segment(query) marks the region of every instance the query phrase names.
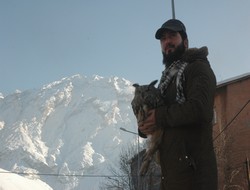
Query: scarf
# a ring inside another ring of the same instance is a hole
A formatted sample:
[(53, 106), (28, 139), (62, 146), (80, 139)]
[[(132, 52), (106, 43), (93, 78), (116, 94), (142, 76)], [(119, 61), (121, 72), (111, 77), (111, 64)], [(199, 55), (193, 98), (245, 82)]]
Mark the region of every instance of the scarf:
[(185, 98), (183, 90), (183, 84), (182, 84), (185, 80), (184, 74), (183, 73), (185, 68), (188, 64), (189, 63), (185, 62), (178, 60), (173, 63), (167, 68), (162, 72), (162, 76), (158, 87), (161, 91), (162, 96), (166, 96), (166, 93), (165, 93), (170, 83), (173, 79), (175, 76), (176, 78), (176, 86), (177, 92), (176, 97), (176, 101), (180, 104), (184, 103), (186, 99)]

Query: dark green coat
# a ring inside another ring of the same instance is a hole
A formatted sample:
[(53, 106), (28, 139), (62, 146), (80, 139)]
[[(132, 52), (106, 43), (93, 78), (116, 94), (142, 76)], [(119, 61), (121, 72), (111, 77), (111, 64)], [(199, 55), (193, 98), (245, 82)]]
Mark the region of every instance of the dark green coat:
[(183, 57), (183, 61), (188, 62), (188, 66), (185, 68), (184, 73), (185, 80), (183, 85), (186, 102), (182, 104), (178, 104), (175, 100), (176, 96), (176, 85), (174, 79), (166, 91), (165, 106), (156, 109), (156, 116), (157, 126), (158, 126), (164, 129), (164, 133), (162, 142), (160, 146), (160, 154), (162, 173), (162, 190), (217, 190), (217, 168), (212, 137), (212, 125), (214, 98), (216, 87), (216, 79), (207, 59), (208, 51), (206, 47), (198, 49), (194, 48), (186, 51)]

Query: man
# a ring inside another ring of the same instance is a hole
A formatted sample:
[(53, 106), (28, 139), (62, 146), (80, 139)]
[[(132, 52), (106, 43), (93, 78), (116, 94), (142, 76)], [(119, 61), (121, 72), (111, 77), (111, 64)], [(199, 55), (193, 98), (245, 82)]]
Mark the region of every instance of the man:
[(216, 86), (216, 79), (207, 59), (208, 51), (206, 47), (198, 49), (196, 48), (188, 49), (188, 39), (184, 25), (180, 20), (171, 19), (164, 23), (160, 29), (158, 29), (155, 35), (156, 39), (160, 40), (161, 48), (163, 56), (163, 63), (166, 69), (163, 71), (159, 87), (164, 98), (165, 105), (150, 111), (146, 120), (142, 122), (138, 123), (139, 134), (143, 137), (154, 132), (154, 124), (164, 130), (163, 138), (159, 148), (160, 154), (160, 162), (162, 173), (161, 190), (217, 190), (217, 168), (212, 137), (212, 126), (214, 97)]

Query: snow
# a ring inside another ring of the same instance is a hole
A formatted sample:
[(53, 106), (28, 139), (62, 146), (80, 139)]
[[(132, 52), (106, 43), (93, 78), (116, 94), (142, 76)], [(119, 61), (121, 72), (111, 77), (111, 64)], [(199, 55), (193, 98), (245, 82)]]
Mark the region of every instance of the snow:
[[(120, 130), (121, 127), (131, 131), (137, 132), (135, 118), (131, 109), (130, 103), (133, 97), (134, 89), (130, 81), (116, 77), (105, 78), (97, 75), (90, 78), (79, 75), (74, 75), (45, 85), (40, 89), (29, 90), (22, 92), (18, 91), (5, 97), (0, 93), (0, 169), (0, 190), (31, 189), (38, 189), (73, 190), (78, 189), (95, 190), (99, 189), (99, 182), (103, 181), (106, 177), (110, 175), (109, 166), (118, 163), (119, 156), (121, 149), (131, 143), (137, 146), (137, 136)], [(30, 175), (18, 175), (18, 174), (28, 173)]]
[(52, 190), (52, 188), (45, 183), (40, 180), (36, 179), (29, 179), (16, 174), (14, 174), (2, 169), (0, 169), (0, 189), (3, 190), (42, 190)]

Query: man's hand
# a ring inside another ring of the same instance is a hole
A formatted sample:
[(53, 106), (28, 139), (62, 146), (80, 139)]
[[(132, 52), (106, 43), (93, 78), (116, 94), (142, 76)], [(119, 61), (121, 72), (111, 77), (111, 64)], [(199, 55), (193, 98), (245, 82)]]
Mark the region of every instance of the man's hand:
[(141, 132), (146, 135), (150, 135), (151, 134), (157, 129), (156, 125), (155, 116), (155, 109), (151, 109), (153, 110), (149, 110), (147, 114), (147, 118), (143, 121), (138, 122), (138, 127), (140, 131)]

